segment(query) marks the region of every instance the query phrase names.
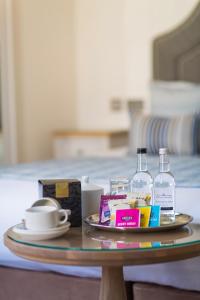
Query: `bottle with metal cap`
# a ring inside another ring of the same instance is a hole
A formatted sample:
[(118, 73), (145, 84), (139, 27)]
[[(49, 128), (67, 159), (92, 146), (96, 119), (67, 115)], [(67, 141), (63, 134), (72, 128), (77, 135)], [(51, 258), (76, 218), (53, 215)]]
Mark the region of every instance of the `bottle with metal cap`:
[(143, 206), (152, 204), (153, 184), (153, 179), (151, 175), (148, 171), (146, 153), (147, 155), (147, 149), (145, 148), (137, 148), (137, 168), (136, 172), (133, 177), (131, 183), (131, 190), (132, 198), (136, 199), (137, 202), (136, 202), (138, 206)]
[(168, 153), (167, 148), (160, 148), (159, 151), (159, 162), (160, 170), (158, 174), (154, 179), (154, 204), (156, 205), (160, 205), (161, 210), (160, 217), (160, 223), (161, 225), (173, 223), (175, 220), (175, 182), (174, 177), (170, 171), (170, 167)]

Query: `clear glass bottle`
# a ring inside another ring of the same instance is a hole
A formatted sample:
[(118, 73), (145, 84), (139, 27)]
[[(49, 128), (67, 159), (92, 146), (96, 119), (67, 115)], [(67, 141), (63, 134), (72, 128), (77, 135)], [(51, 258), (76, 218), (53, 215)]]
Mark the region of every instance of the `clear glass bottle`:
[(147, 164), (147, 157), (146, 159), (147, 149), (145, 148), (137, 148), (137, 168), (136, 172), (133, 177), (131, 183), (131, 190), (132, 198), (136, 199), (137, 201), (138, 206), (150, 205), (152, 204), (153, 184), (153, 180), (151, 175), (148, 171)]
[(159, 151), (159, 161), (160, 171), (158, 175), (154, 178), (154, 204), (156, 205), (160, 205), (161, 208), (160, 223), (162, 225), (173, 223), (175, 220), (175, 181), (173, 176), (170, 171), (170, 167), (169, 160), (166, 148), (160, 148)]

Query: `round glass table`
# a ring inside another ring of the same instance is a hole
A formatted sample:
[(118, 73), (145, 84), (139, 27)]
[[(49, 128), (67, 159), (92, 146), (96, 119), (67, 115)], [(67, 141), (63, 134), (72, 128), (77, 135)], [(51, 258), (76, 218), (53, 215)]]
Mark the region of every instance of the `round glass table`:
[(15, 254), (26, 259), (47, 263), (68, 265), (91, 266), (102, 266), (102, 272), (101, 287), (99, 299), (103, 300), (121, 300), (126, 298), (125, 286), (123, 276), (123, 265), (130, 265), (149, 264), (186, 259), (200, 255), (200, 224), (193, 223), (178, 229), (160, 233), (123, 233), (105, 232), (100, 230), (96, 230), (88, 226), (84, 225), (80, 228), (71, 228), (64, 236), (52, 240), (40, 241), (32, 241), (27, 240), (21, 235), (14, 232), (11, 227), (5, 234), (4, 239), (5, 245)]

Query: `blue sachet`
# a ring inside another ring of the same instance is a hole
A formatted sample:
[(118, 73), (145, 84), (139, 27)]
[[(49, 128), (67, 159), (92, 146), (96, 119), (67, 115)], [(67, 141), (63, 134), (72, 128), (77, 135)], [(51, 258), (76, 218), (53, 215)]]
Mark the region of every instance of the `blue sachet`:
[(151, 207), (151, 212), (150, 216), (149, 227), (156, 227), (160, 226), (160, 206), (158, 205), (154, 205), (152, 206)]

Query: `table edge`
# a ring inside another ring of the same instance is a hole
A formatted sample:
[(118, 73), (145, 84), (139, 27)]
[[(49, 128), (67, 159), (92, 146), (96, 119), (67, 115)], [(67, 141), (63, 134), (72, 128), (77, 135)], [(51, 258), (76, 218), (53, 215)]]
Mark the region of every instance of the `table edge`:
[(135, 265), (139, 265), (160, 263), (187, 259), (193, 257), (200, 256), (200, 242), (196, 244), (186, 245), (181, 246), (176, 248), (169, 248), (137, 250), (113, 251), (112, 250), (106, 251), (107, 250), (99, 251), (63, 250), (51, 249), (36, 247), (19, 243), (13, 240), (7, 236), (7, 232), (4, 235), (4, 243), (7, 248), (16, 255), (29, 260), (52, 264), (72, 265), (83, 266), (112, 266)]

